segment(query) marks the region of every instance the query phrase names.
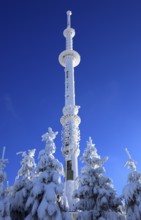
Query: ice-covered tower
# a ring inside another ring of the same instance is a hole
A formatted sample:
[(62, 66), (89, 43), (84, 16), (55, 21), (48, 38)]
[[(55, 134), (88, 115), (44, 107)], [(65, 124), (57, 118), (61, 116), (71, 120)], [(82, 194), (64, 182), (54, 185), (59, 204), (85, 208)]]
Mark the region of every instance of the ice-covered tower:
[(75, 180), (78, 175), (78, 157), (80, 150), (79, 151), (80, 132), (79, 128), (80, 120), (81, 122), (79, 115), (78, 117), (79, 106), (75, 105), (75, 90), (74, 71), (74, 67), (76, 67), (80, 62), (80, 55), (74, 50), (73, 49), (73, 38), (75, 35), (75, 31), (71, 26), (71, 11), (67, 11), (67, 27), (64, 31), (63, 34), (66, 39), (66, 50), (63, 51), (59, 56), (59, 61), (61, 65), (65, 68), (65, 105), (63, 109), (63, 115), (61, 118), (61, 123), (63, 128), (62, 131), (62, 140), (63, 144), (62, 148), (62, 152), (65, 158), (65, 178), (66, 190), (67, 198), (68, 196), (70, 201), (72, 197), (71, 189), (73, 192), (73, 190), (76, 186), (76, 184)]

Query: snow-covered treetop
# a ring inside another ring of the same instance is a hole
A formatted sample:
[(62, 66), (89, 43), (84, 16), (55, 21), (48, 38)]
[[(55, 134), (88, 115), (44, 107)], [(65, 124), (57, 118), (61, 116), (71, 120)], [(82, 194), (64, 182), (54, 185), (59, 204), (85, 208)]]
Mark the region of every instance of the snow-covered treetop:
[(31, 149), (33, 150), (28, 150), (28, 152), (24, 151), (22, 152), (18, 152), (17, 155), (21, 154), (22, 156), (21, 167), (19, 171), (18, 170), (18, 175), (17, 179), (18, 178), (21, 176), (23, 176), (25, 180), (26, 179), (31, 179), (33, 176), (36, 165), (35, 162), (34, 157), (36, 149)]
[(130, 154), (127, 148), (125, 150), (127, 154), (128, 158), (128, 160), (125, 165), (125, 167), (126, 167), (131, 170), (131, 173), (129, 173), (128, 178), (128, 182), (132, 183), (130, 182), (137, 184), (135, 183), (140, 183), (141, 185), (141, 173), (137, 172), (136, 166), (137, 162), (136, 162), (132, 159)]
[(6, 165), (8, 161), (7, 159), (4, 159), (5, 153), (5, 149), (7, 148), (3, 147), (2, 158), (0, 160), (0, 170), (3, 170)]
[(8, 160), (6, 159), (4, 159), (5, 153), (5, 147), (3, 147), (2, 158), (0, 160), (0, 183), (1, 183), (6, 179), (6, 175), (4, 171), (4, 169), (6, 165), (8, 162)]
[(56, 147), (54, 141), (58, 132), (53, 132), (51, 128), (48, 128), (48, 132), (47, 132), (43, 135), (42, 136), (42, 141), (45, 141), (46, 145), (45, 144), (45, 149), (41, 150), (38, 157), (39, 160), (36, 171), (38, 172), (36, 173), (41, 173), (45, 171), (46, 173), (46, 171), (50, 173), (57, 172), (62, 175), (64, 174), (64, 172), (62, 164), (55, 158), (53, 154), (55, 153)]
[(92, 157), (96, 158), (100, 158), (100, 157), (97, 153), (97, 149), (95, 148), (95, 144), (92, 143), (92, 139), (90, 136), (89, 139), (87, 142), (87, 146), (84, 152), (82, 157), (82, 161), (87, 162), (85, 161), (87, 157), (88, 158), (91, 157), (92, 159)]
[[(127, 209), (128, 207), (130, 209), (128, 215), (129, 213), (130, 219), (140, 219), (140, 217), (130, 217), (135, 214), (131, 213), (132, 208), (130, 206), (137, 204), (137, 206), (139, 205), (141, 200), (140, 201), (141, 185), (141, 173), (137, 171), (136, 166), (137, 163), (133, 160), (127, 148), (125, 150), (127, 154), (128, 158), (128, 160), (125, 165), (125, 166), (132, 171), (129, 173), (127, 183), (123, 189), (123, 193), (122, 193), (125, 200), (126, 205), (127, 203)], [(138, 209), (136, 206), (135, 213), (137, 213)], [(129, 204), (129, 207), (128, 206)]]
[(106, 157), (102, 159), (100, 157), (97, 152), (97, 150), (95, 146), (95, 144), (93, 144), (92, 139), (90, 136), (89, 139), (87, 142), (87, 146), (85, 150), (81, 159), (84, 162), (91, 166), (95, 169), (103, 165), (103, 164), (108, 158)]
[(126, 167), (132, 171), (136, 171), (136, 162), (132, 159), (130, 154), (127, 148), (125, 148), (126, 154), (127, 152), (128, 160), (125, 165)]
[(49, 154), (47, 155), (55, 153), (56, 147), (54, 141), (54, 140), (56, 137), (58, 133), (59, 132), (53, 132), (52, 128), (49, 127), (48, 129), (48, 133), (47, 131), (43, 136), (42, 134), (42, 141), (45, 141), (46, 145), (46, 150), (45, 148), (46, 154)]

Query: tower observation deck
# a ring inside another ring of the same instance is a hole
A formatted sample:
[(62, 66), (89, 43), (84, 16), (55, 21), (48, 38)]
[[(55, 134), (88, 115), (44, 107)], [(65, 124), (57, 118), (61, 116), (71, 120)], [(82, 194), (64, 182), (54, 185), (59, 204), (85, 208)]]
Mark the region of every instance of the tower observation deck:
[(79, 115), (78, 117), (78, 113), (80, 106), (75, 105), (75, 88), (74, 71), (74, 67), (78, 66), (80, 62), (80, 57), (79, 53), (74, 50), (73, 49), (73, 38), (75, 35), (75, 31), (71, 26), (71, 17), (72, 13), (71, 11), (67, 11), (67, 28), (64, 30), (63, 34), (66, 39), (66, 48), (59, 56), (59, 63), (64, 67), (65, 75), (65, 105), (63, 109), (63, 115), (60, 120), (62, 125), (62, 152), (65, 158), (65, 190), (68, 201), (71, 208), (72, 210), (73, 208), (73, 202), (72, 196), (73, 190), (77, 187), (76, 185), (76, 181), (75, 181), (78, 175), (78, 158), (80, 151), (79, 149), (80, 135), (79, 125), (81, 121)]

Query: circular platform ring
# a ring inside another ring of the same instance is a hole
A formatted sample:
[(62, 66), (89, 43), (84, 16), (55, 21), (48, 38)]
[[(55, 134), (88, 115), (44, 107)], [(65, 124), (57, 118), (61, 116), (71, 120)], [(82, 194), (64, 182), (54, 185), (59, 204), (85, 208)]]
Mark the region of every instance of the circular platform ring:
[(59, 56), (59, 62), (64, 68), (66, 66), (65, 57), (68, 56), (72, 56), (74, 60), (74, 66), (75, 68), (78, 64), (79, 66), (80, 61), (80, 57), (79, 53), (73, 50), (66, 50), (62, 52)]

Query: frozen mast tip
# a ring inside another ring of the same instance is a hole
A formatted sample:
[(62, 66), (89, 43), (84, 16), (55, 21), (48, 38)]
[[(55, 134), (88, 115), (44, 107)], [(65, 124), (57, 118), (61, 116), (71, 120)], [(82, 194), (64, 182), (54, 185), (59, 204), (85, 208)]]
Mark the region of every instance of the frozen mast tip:
[(71, 18), (72, 12), (68, 10), (67, 13), (67, 26), (70, 27), (71, 27)]

